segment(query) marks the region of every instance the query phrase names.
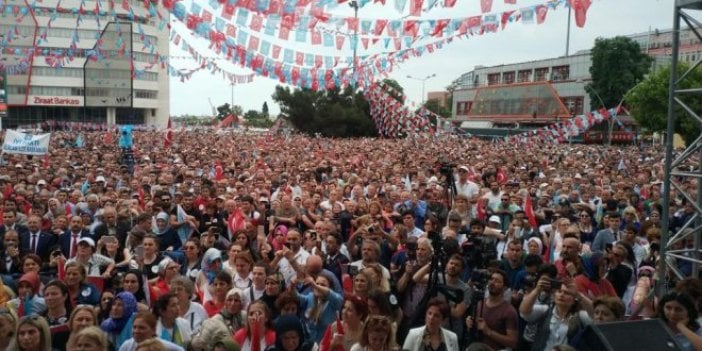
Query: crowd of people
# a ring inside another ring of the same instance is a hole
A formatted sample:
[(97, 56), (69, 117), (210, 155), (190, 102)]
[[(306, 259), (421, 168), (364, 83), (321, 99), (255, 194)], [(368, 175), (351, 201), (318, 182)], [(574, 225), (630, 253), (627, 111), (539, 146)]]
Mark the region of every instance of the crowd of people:
[[(1, 221), (0, 226), (0, 349), (31, 351), (70, 350), (363, 351), (424, 350), (577, 350), (587, 327), (593, 324), (660, 318), (683, 350), (702, 350), (702, 284), (687, 261), (671, 262), (686, 278), (664, 277), (671, 292), (658, 297), (653, 292), (660, 247), (662, 212), (671, 211), (670, 229), (682, 228), (693, 216), (695, 207), (675, 192), (668, 204), (662, 203), (663, 151), (643, 146), (555, 145), (515, 145), (448, 136), (423, 136), (400, 139), (334, 139), (288, 135), (216, 133), (211, 131), (179, 131), (167, 147), (162, 132), (135, 132), (128, 151), (103, 132), (53, 131), (48, 156), (3, 155), (0, 164)], [(681, 185), (694, 193), (697, 184), (689, 181)], [(675, 245), (690, 247), (693, 243), (684, 239)]]

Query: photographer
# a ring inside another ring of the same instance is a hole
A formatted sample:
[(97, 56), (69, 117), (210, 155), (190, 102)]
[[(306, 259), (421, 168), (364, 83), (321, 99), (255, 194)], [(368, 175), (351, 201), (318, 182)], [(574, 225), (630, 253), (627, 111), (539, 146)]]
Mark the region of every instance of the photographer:
[[(463, 325), (462, 320), (471, 303), (472, 291), (471, 287), (461, 280), (463, 273), (465, 264), (462, 257), (458, 254), (454, 254), (448, 260), (446, 264), (445, 277), (445, 282), (443, 278), (445, 276), (439, 273), (439, 283), (444, 284), (452, 290), (447, 290), (456, 295), (451, 298), (441, 291), (438, 292), (448, 301), (450, 309), (449, 323), (450, 329), (458, 335), (459, 340), (463, 340)], [(414, 274), (413, 279), (416, 282), (427, 283), (431, 269), (431, 265), (427, 263)]]
[(401, 336), (404, 336), (410, 328), (415, 327), (412, 323), (415, 319), (416, 312), (421, 311), (419, 304), (427, 291), (428, 280), (424, 279), (426, 274), (417, 274), (419, 268), (430, 265), (434, 251), (430, 240), (426, 238), (418, 238), (417, 243), (416, 258), (412, 259), (408, 254), (408, 259), (405, 263), (404, 268), (404, 273), (400, 278), (397, 284), (397, 290), (401, 303), (404, 318), (398, 331), (398, 340), (402, 340)]
[[(534, 322), (538, 321), (539, 325), (535, 340), (532, 346), (532, 350), (550, 350), (557, 345), (567, 344), (575, 339), (587, 325), (592, 323), (591, 317), (593, 313), (592, 303), (588, 298), (577, 291), (574, 283), (570, 281), (566, 284), (543, 275), (539, 279), (535, 288), (525, 297), (520, 306), (520, 314), (527, 322)], [(548, 305), (534, 305), (541, 292), (550, 292), (553, 296), (553, 302)]]
[(476, 341), (482, 342), (495, 349), (502, 349), (507, 348), (516, 349), (518, 342), (518, 317), (517, 312), (511, 304), (505, 301), (504, 294), (507, 288), (507, 276), (503, 271), (497, 270), (491, 274), (487, 285), (488, 295), (485, 299), (480, 301), (476, 307), (476, 320), (472, 316), (466, 317), (466, 325), (467, 329), (477, 328), (479, 335)]

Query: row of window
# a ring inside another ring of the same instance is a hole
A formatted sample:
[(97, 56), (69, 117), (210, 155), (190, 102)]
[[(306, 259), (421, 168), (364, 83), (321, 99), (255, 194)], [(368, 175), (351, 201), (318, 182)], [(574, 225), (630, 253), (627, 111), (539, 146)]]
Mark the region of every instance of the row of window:
[[(534, 77), (533, 82), (550, 81), (564, 81), (570, 79), (569, 65), (563, 65), (565, 66), (544, 67), (524, 70), (495, 73), (491, 73), (487, 75), (487, 81), (488, 85), (494, 85), (520, 83), (532, 82), (532, 73)], [(479, 86), (479, 76), (475, 74), (474, 81), (474, 85)]]
[[(35, 32), (35, 26), (16, 25), (0, 25), (0, 33), (4, 34), (10, 31), (15, 31), (15, 34), (22, 36), (33, 36)], [(74, 33), (75, 29), (63, 28), (49, 28), (47, 32), (47, 38), (72, 38)], [(157, 37), (150, 35), (145, 35), (143, 40), (140, 34), (136, 33), (132, 33), (132, 40), (135, 45), (138, 45), (145, 42), (151, 45), (157, 45), (158, 41)], [(95, 30), (84, 30), (80, 29), (76, 31), (79, 39), (97, 39), (100, 35), (101, 31)], [(107, 31), (106, 35), (110, 36), (115, 35)], [(41, 32), (37, 34), (42, 34)]]
[[(36, 49), (36, 55), (46, 56), (59, 54), (66, 55), (67, 49), (65, 48), (49, 47), (41, 47)], [(138, 52), (131, 52), (135, 62), (143, 62), (152, 63), (157, 61), (159, 57), (157, 54), (153, 54)], [(123, 58), (124, 54), (116, 50), (100, 50), (100, 54), (104, 57), (109, 58)], [(85, 58), (90, 51), (87, 48), (73, 51), (71, 57), (76, 58)], [(3, 50), (0, 50), (0, 55), (7, 53), (12, 54), (14, 49), (18, 49), (25, 52), (31, 47), (20, 47), (18, 46)]]
[[(560, 98), (565, 107), (569, 110), (572, 115), (581, 115), (584, 111), (584, 96), (569, 96)], [(511, 101), (496, 101), (493, 103), (498, 104), (493, 111), (499, 111), (495, 114), (506, 115), (514, 114), (517, 109), (516, 108), (515, 103), (519, 103), (519, 101), (509, 102)], [(456, 115), (468, 115), (473, 105), (473, 101), (456, 101)]]
[[(50, 96), (84, 96), (86, 91), (82, 88), (57, 87), (45, 86), (32, 86), (29, 90), (29, 95)], [(130, 94), (130, 89), (105, 88), (99, 87), (89, 87), (87, 90), (87, 96), (97, 97), (116, 96), (122, 95), (127, 96)], [(134, 90), (134, 97), (142, 99), (158, 99), (158, 91), (146, 90)], [(13, 95), (21, 95), (26, 94), (27, 90), (26, 86), (7, 85), (7, 93)]]
[[(143, 24), (149, 24), (154, 25), (154, 21), (149, 22), (145, 17), (134, 16), (133, 19), (129, 19), (129, 16), (125, 14), (117, 14), (116, 17), (117, 20), (131, 21)], [(55, 17), (60, 18), (77, 19), (77, 15), (71, 12), (57, 12)], [(87, 21), (95, 21), (97, 17), (92, 10), (81, 15), (82, 20)], [(54, 8), (41, 8), (37, 13), (41, 15), (49, 16), (53, 16), (53, 12)], [(116, 18), (107, 15), (103, 13), (99, 16), (100, 20), (104, 22), (112, 20)]]
[[(36, 76), (56, 77), (77, 78), (83, 78), (83, 68), (63, 68), (41, 67), (34, 67), (32, 70), (32, 74)], [(87, 69), (87, 78), (92, 79), (122, 79), (131, 80), (132, 75), (130, 70), (101, 69)], [(158, 73), (150, 72), (144, 72), (135, 76), (135, 80), (154, 81), (158, 81)]]

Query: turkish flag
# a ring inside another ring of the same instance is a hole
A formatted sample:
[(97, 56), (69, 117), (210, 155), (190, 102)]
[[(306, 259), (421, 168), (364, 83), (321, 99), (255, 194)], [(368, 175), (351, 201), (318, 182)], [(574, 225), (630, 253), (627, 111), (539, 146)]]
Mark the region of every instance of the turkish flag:
[(492, 6), (493, 0), (481, 0), (481, 9), (482, 13), (490, 12), (492, 8)]
[(541, 24), (545, 21), (547, 13), (548, 13), (548, 7), (544, 5), (540, 5), (536, 7), (536, 16), (537, 24)]
[(527, 194), (524, 206), (524, 210), (527, 217), (530, 225), (532, 229), (537, 227), (537, 222), (533, 209), (532, 205), (531, 196), (530, 194)]
[(173, 139), (173, 133), (171, 127), (171, 121), (170, 116), (167, 123), (167, 131), (166, 136), (164, 142), (164, 148), (169, 148), (172, 143)]
[(410, 0), (410, 16), (421, 16), (421, 12), (423, 3), (423, 0)]
[(581, 27), (585, 26), (587, 12), (591, 4), (591, 0), (569, 0), (571, 6), (575, 13), (576, 26)]

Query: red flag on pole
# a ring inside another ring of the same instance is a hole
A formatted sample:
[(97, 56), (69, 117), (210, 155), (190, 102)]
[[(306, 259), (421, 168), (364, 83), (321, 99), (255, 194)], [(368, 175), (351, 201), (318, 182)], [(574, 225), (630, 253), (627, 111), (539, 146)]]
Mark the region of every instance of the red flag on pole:
[(104, 134), (103, 141), (105, 145), (111, 145), (113, 142), (113, 137), (112, 132), (113, 131), (109, 130)]
[(480, 198), (479, 200), (478, 198), (476, 214), (478, 219), (482, 221), (484, 221), (486, 218), (485, 201), (485, 199)]
[(531, 196), (530, 194), (527, 194), (524, 206), (525, 213), (528, 219), (529, 223), (532, 228), (532, 229), (536, 228), (538, 224), (534, 213), (532, 205)]
[(169, 148), (172, 143), (173, 139), (173, 132), (171, 128), (171, 121), (170, 117), (169, 117), (167, 125), (167, 131), (166, 136), (164, 142), (164, 146), (165, 148)]

